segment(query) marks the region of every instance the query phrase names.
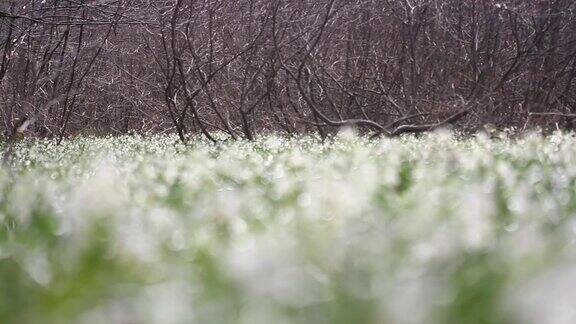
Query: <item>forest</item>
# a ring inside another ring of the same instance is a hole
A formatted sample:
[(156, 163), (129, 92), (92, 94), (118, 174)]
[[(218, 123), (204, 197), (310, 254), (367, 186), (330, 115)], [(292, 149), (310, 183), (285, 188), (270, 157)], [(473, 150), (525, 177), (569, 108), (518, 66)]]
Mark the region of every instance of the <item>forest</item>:
[(474, 132), (487, 124), (498, 128), (531, 129), (536, 126), (571, 129), (576, 107), (575, 77), (576, 72), (576, 3), (570, 0), (531, 1), (513, 0), (401, 0), (293, 0), (179, 0), (5, 0), (0, 5), (0, 95), (1, 125), (7, 137), (25, 118), (34, 121), (28, 131), (29, 136), (60, 139), (77, 134), (95, 135), (137, 133), (177, 133), (183, 142), (193, 134), (201, 134), (215, 142), (214, 133), (224, 133), (230, 138), (252, 139), (260, 132), (279, 132), (293, 135), (314, 132), (325, 138), (343, 126), (354, 126), (364, 133), (393, 136), (430, 130), (451, 124), (464, 132)]

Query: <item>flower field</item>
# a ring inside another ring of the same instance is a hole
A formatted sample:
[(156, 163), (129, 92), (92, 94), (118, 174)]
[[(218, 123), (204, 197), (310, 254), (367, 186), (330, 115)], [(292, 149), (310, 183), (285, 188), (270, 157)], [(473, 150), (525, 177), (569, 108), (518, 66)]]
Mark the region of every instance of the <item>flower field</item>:
[(21, 141), (0, 171), (0, 323), (427, 323), (576, 323), (576, 136), (558, 133), (548, 137), (528, 135), (520, 139), (459, 138), (448, 133), (371, 141), (346, 132), (322, 143), (314, 137), (291, 139), (270, 135), (254, 141), (223, 142), (214, 145), (199, 139), (184, 147), (172, 136), (91, 138), (77, 138), (57, 146), (51, 141)]

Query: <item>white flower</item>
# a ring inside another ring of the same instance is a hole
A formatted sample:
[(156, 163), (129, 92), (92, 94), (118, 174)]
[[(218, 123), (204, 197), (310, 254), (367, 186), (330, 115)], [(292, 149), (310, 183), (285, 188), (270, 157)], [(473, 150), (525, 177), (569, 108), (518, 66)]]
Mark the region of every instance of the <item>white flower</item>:
[(496, 210), (492, 190), (479, 186), (466, 189), (467, 192), (463, 203), (457, 217), (460, 223), (461, 240), (466, 248), (475, 249), (483, 248), (492, 243), (491, 241), (493, 230), (492, 219)]
[(237, 242), (230, 251), (227, 258), (228, 262), (225, 266), (229, 270), (231, 277), (238, 281), (250, 295), (260, 298), (270, 298), (279, 303), (292, 306), (301, 307), (326, 298), (326, 292), (319, 287), (318, 277), (300, 263), (296, 252), (294, 239), (281, 232), (274, 231), (258, 237)]
[(557, 268), (546, 271), (535, 278), (517, 285), (514, 290), (510, 293), (507, 304), (508, 310), (515, 318), (517, 323), (532, 324), (571, 324), (576, 323), (576, 264), (567, 264)]

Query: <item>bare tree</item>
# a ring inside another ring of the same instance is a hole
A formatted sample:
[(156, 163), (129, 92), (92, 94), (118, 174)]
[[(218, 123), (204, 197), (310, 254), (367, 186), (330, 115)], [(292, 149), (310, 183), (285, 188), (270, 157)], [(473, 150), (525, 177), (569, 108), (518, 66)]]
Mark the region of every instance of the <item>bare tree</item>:
[(535, 1), (485, 0), (329, 0), (307, 1), (285, 0), (164, 0), (78, 1), (7, 0), (0, 5), (0, 92), (3, 130), (7, 133), (17, 124), (16, 120), (27, 116), (37, 121), (27, 130), (30, 134), (63, 140), (66, 136), (79, 133), (174, 132), (185, 142), (191, 133), (200, 133), (215, 142), (220, 132), (235, 140), (241, 137), (251, 140), (262, 131), (282, 131), (289, 134), (316, 131), (324, 138), (345, 125), (353, 125), (374, 136), (425, 132), (451, 123), (465, 131), (473, 131), (485, 123), (524, 128), (552, 123), (572, 128), (572, 114), (576, 113), (576, 96), (573, 90), (576, 77), (576, 3), (569, 0)]

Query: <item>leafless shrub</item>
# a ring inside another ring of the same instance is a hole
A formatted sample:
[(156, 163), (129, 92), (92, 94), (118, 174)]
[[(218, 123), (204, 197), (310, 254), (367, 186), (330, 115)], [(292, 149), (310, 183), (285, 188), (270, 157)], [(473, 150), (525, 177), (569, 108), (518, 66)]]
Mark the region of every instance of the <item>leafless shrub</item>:
[(190, 134), (199, 132), (215, 142), (214, 131), (224, 132), (231, 138), (253, 139), (258, 132), (272, 130), (292, 134), (311, 131), (327, 136), (343, 125), (354, 125), (366, 132), (391, 136), (430, 130), (453, 122), (465, 130), (473, 130), (486, 123), (504, 126), (526, 127), (556, 123), (571, 127), (572, 114), (576, 113), (576, 95), (574, 89), (576, 74), (576, 4), (569, 0), (531, 1), (495, 0), (319, 0), (315, 1), (275, 0), (134, 0), (100, 1), (11, 0), (0, 4), (0, 91), (3, 129), (13, 129), (16, 118), (27, 116), (38, 121), (30, 128), (33, 135), (62, 138), (77, 133), (177, 132), (183, 142)]

